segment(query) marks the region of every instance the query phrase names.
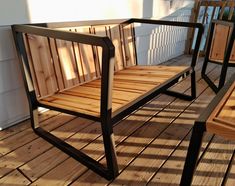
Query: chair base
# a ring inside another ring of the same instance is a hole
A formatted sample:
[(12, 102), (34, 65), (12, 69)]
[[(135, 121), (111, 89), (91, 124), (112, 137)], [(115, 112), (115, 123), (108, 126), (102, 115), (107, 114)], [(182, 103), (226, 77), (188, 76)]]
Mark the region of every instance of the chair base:
[(35, 129), (34, 128), (34, 132), (45, 140), (58, 148), (73, 158), (89, 168), (90, 169), (94, 171), (94, 172), (107, 179), (107, 180), (111, 180), (118, 175), (112, 175), (112, 171), (108, 170), (105, 166), (101, 164), (97, 161), (93, 159), (79, 150), (70, 145), (57, 137), (46, 131), (40, 127), (39, 127)]

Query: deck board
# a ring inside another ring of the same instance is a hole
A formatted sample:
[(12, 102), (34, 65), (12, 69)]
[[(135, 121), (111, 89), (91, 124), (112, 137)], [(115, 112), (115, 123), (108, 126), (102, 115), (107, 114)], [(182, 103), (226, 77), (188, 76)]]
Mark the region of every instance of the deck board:
[[(82, 165), (34, 134), (30, 127), (30, 121), (26, 120), (20, 124), (0, 132), (0, 185), (26, 185), (30, 184), (35, 185), (118, 185), (144, 185), (148, 183), (150, 185), (178, 185), (182, 171), (191, 132), (190, 133), (194, 121), (215, 95), (204, 81), (200, 77), (201, 62), (199, 62), (196, 68), (197, 72), (197, 98), (193, 101), (184, 101), (165, 95), (160, 95), (126, 118), (114, 126), (115, 141), (117, 146), (117, 151), (118, 161), (120, 168), (120, 175), (114, 180), (110, 182), (95, 174)], [(91, 156), (104, 162), (104, 157), (100, 125), (91, 121), (56, 112), (48, 111), (40, 115), (40, 123), (56, 135), (62, 138), (75, 147), (86, 152)], [(219, 185), (225, 180), (226, 185), (230, 185), (234, 179), (234, 161), (231, 160), (235, 147), (235, 143), (215, 136), (213, 139), (211, 134), (206, 134), (204, 140), (203, 147), (200, 154), (205, 153), (197, 169), (193, 183), (197, 185)], [(171, 89), (189, 92), (189, 87), (190, 77)], [(220, 70), (215, 64), (210, 64), (208, 69), (213, 80), (216, 81)], [(188, 57), (179, 57), (167, 63), (182, 66), (186, 64)], [(116, 84), (115, 88), (118, 92), (128, 87), (128, 84)], [(137, 87), (131, 93), (141, 93), (142, 89)], [(88, 85), (96, 89), (99, 83)], [(95, 97), (97, 93), (91, 93), (87, 96)], [(226, 178), (223, 177), (228, 169), (228, 174)]]

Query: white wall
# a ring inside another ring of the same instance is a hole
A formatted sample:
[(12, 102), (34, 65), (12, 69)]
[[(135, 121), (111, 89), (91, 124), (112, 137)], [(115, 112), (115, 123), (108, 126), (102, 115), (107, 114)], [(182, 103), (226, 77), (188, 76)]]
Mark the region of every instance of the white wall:
[[(10, 27), (9, 25), (20, 23), (56, 22), (86, 20), (111, 19), (115, 19), (135, 17), (148, 17), (158, 19), (168, 16), (167, 19), (188, 21), (191, 13), (191, 5), (187, 6), (188, 4), (192, 4), (193, 0), (95, 0), (12, 0), (0, 0), (0, 129), (10, 126), (28, 117), (28, 105), (25, 94), (21, 77), (19, 72), (19, 68), (12, 37)], [(151, 38), (142, 32), (147, 33), (147, 30), (142, 31), (140, 26), (137, 32), (139, 34), (138, 41), (143, 42), (142, 47), (138, 47), (138, 57), (140, 62), (152, 64), (161, 62), (173, 56), (183, 54), (185, 38), (180, 36), (181, 32), (169, 30), (164, 30), (164, 28), (149, 28), (148, 32), (155, 32), (150, 36)], [(161, 44), (157, 42), (153, 44), (149, 41), (159, 38), (166, 38), (167, 32), (171, 32), (181, 40), (179, 42), (169, 38), (161, 41)], [(175, 46), (176, 47), (170, 48), (169, 44), (170, 40), (174, 42)], [(179, 10), (182, 7), (186, 8)]]
[(28, 105), (23, 86), (22, 80), (19, 69), (18, 62), (16, 56), (11, 30), (9, 25), (16, 23), (22, 23), (29, 22), (28, 12), (25, 0), (0, 0), (0, 129), (7, 127), (15, 123), (28, 117)]

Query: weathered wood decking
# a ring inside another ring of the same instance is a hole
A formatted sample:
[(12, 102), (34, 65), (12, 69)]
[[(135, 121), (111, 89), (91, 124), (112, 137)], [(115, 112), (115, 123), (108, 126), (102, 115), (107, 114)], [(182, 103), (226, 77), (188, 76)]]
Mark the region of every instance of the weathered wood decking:
[[(164, 185), (178, 185), (180, 179), (183, 166), (191, 133), (191, 129), (195, 120), (215, 95), (205, 82), (201, 79), (200, 74), (202, 59), (198, 62), (197, 69), (197, 97), (193, 102), (184, 101), (165, 95), (159, 96), (131, 115), (124, 120), (116, 124), (114, 128), (115, 140), (117, 147), (118, 162), (120, 167), (120, 175), (114, 180), (110, 182), (102, 178), (45, 141), (41, 138), (34, 134), (30, 127), (30, 121), (28, 120), (8, 129), (0, 132), (0, 185), (10, 186), (15, 185), (84, 185), (88, 184), (101, 185)], [(104, 161), (103, 154), (102, 136), (100, 134), (100, 125), (95, 122), (52, 111), (48, 111), (40, 115), (40, 121), (47, 129), (68, 142), (77, 148), (81, 149), (94, 158)], [(224, 139), (220, 137), (206, 134), (204, 140), (202, 153), (204, 155), (199, 164), (193, 182), (194, 185), (220, 185), (224, 183), (227, 185), (235, 185), (235, 166), (233, 154), (234, 154), (235, 143)], [(215, 65), (210, 64), (208, 69), (210, 77), (216, 82), (220, 73), (220, 67)], [(187, 92), (189, 91), (190, 79), (185, 79), (173, 89)], [(184, 65), (187, 61), (188, 56), (182, 56), (168, 62), (180, 65)]]

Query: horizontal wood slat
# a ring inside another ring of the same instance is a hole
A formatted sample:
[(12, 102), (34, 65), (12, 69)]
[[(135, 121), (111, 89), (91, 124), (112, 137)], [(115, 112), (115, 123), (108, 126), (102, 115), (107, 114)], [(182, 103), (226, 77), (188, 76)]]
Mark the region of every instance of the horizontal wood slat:
[[(112, 114), (115, 115), (120, 112), (127, 107), (133, 104), (150, 93), (161, 85), (168, 80), (178, 75), (190, 70), (190, 68), (185, 66), (176, 67), (168, 66), (154, 66), (150, 69), (149, 66), (134, 66), (127, 69), (122, 70), (115, 73), (114, 78), (114, 82), (112, 98)], [(53, 95), (46, 98), (42, 98), (40, 101), (42, 104), (55, 107), (55, 106), (64, 109), (72, 109), (73, 111), (98, 117), (100, 116), (100, 79), (98, 79), (93, 81), (65, 90)], [(138, 72), (134, 74), (128, 72), (134, 72), (134, 71)], [(161, 73), (165, 70), (165, 74)]]

